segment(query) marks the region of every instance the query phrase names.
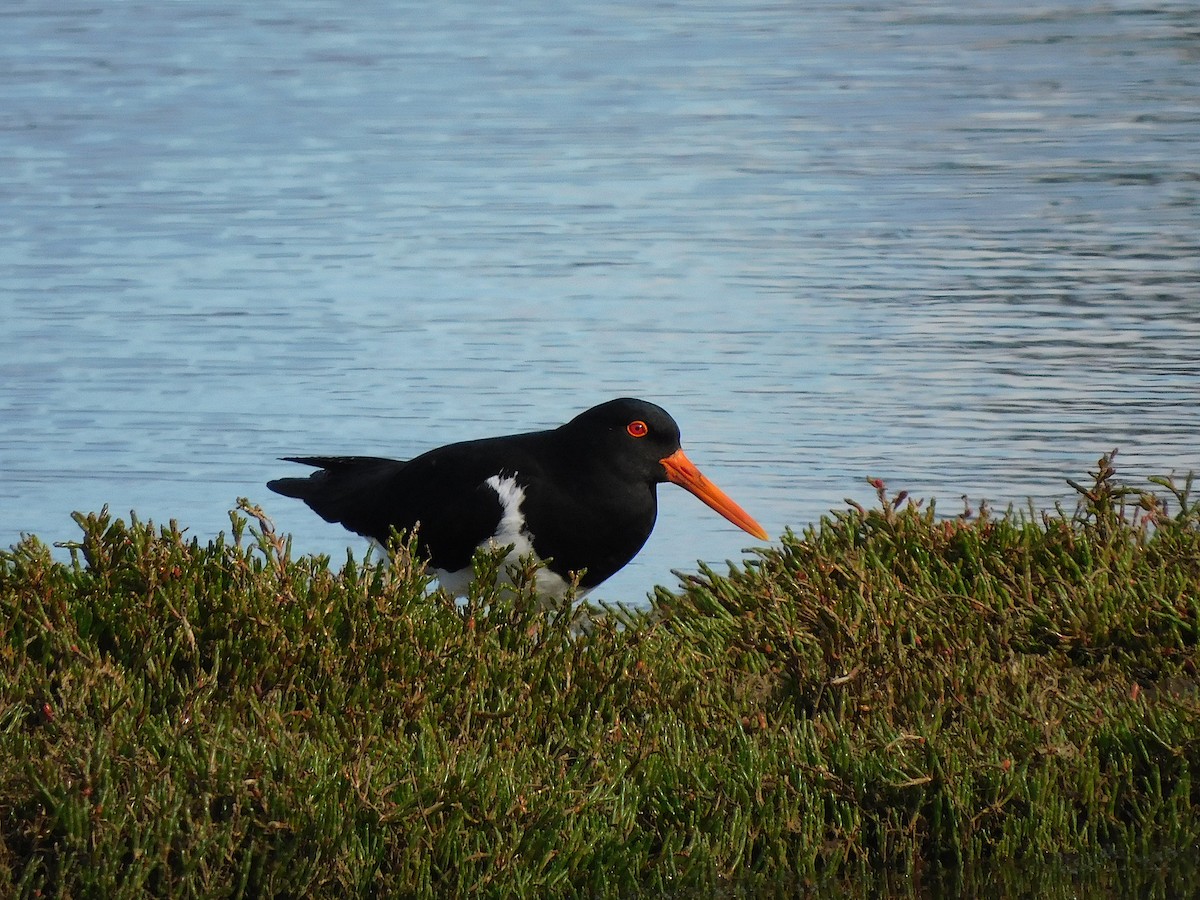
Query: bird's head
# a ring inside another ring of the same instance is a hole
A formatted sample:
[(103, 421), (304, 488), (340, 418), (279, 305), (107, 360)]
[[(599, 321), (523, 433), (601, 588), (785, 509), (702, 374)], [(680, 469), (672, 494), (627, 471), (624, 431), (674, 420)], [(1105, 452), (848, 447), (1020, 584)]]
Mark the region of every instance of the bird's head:
[(738, 527), (762, 540), (769, 540), (767, 532), (736, 503), (703, 475), (681, 450), (679, 426), (666, 411), (653, 403), (633, 398), (620, 398), (601, 404), (582, 413), (562, 427), (562, 432), (619, 471), (623, 478), (630, 481), (643, 481), (651, 486), (668, 481), (684, 488)]

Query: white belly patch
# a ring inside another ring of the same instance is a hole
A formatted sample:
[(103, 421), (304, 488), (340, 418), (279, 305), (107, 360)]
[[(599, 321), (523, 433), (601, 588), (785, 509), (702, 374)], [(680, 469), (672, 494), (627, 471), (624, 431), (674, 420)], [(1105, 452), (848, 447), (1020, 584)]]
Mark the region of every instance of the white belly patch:
[[(525, 527), (525, 520), (521, 507), (525, 499), (525, 491), (512, 476), (496, 475), (487, 479), (485, 483), (496, 492), (502, 508), (502, 514), (495, 532), (483, 546), (494, 548), (513, 545), (503, 562), (503, 569), (534, 553), (530, 534)], [(436, 569), (439, 582), (444, 589), (457, 596), (466, 596), (473, 574), (472, 568), (468, 566), (453, 572), (442, 569)], [(549, 597), (560, 598), (566, 594), (568, 581), (548, 569), (542, 568), (537, 572), (536, 581), (538, 593)], [(500, 583), (512, 584), (507, 572), (503, 570)]]

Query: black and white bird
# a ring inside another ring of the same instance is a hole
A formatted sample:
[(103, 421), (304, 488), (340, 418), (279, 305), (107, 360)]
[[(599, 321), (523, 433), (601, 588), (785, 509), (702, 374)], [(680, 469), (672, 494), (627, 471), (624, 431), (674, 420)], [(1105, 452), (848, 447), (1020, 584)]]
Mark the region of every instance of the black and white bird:
[(647, 541), (657, 517), (657, 484), (668, 481), (683, 487), (738, 527), (764, 541), (769, 537), (763, 528), (696, 468), (681, 449), (679, 426), (665, 410), (644, 400), (621, 398), (595, 406), (555, 429), (456, 443), (434, 449), (405, 462), (375, 457), (286, 457), (290, 461), (319, 468), (309, 476), (277, 479), (266, 484), (273, 492), (300, 499), (327, 521), (337, 523), (386, 547), (393, 529), (403, 534), (417, 527), (417, 544), (447, 591), (462, 596), (470, 583), (473, 553), (481, 546), (513, 547), (505, 562), (532, 554), (546, 566), (538, 572), (538, 592), (560, 597), (576, 577), (581, 594), (603, 582), (627, 564)]

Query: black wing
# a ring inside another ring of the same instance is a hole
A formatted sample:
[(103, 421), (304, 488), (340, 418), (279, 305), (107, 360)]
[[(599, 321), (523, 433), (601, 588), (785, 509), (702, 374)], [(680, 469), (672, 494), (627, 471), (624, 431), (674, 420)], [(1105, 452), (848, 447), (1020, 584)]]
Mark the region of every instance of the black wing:
[(404, 471), (405, 462), (375, 457), (287, 457), (287, 461), (313, 466), (320, 470), (306, 477), (293, 477), (274, 480), (267, 483), (268, 488), (277, 493), (302, 500), (326, 521), (340, 523), (355, 532), (386, 542), (388, 535), (387, 511), (380, 501), (382, 492)]
[(419, 525), (418, 544), (435, 567), (453, 571), (469, 566), (474, 549), (495, 533), (503, 511), (496, 491), (486, 484), (487, 479), (506, 470), (515, 471), (507, 452), (490, 452), (486, 441), (442, 447), (407, 462), (375, 457), (291, 457), (287, 460), (318, 467), (318, 471), (305, 478), (287, 478), (270, 481), (267, 486), (277, 493), (300, 499), (327, 521), (339, 523), (352, 531), (386, 544), (393, 530), (404, 533)]

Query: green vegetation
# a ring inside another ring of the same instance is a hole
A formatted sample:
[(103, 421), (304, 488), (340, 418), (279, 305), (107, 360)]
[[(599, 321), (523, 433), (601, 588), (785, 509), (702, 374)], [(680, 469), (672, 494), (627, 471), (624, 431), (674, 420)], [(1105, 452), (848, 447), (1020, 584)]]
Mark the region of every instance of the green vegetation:
[(435, 592), (402, 550), (390, 570), (352, 560), (332, 572), (326, 558), (296, 558), (253, 506), (233, 515), (232, 533), (204, 546), (170, 527), (78, 515), (84, 534), (64, 563), (33, 537), (0, 554), (0, 896), (412, 896), (436, 892), (510, 896), (757, 891), (886, 871), (902, 878), (1044, 859), (1152, 861), (1156, 867), (1194, 858), (1200, 839), (1200, 504), (1168, 479), (1156, 479), (1165, 498), (1119, 486), (1106, 457), (1074, 512), (947, 517), (879, 489), (877, 509), (852, 505), (737, 567), (686, 577), (678, 594), (660, 588), (648, 610), (543, 611), (528, 589), (483, 589), (463, 606)]

